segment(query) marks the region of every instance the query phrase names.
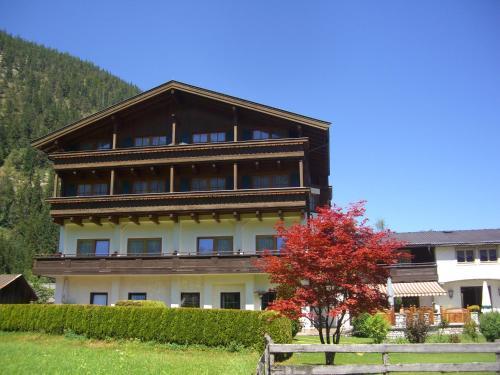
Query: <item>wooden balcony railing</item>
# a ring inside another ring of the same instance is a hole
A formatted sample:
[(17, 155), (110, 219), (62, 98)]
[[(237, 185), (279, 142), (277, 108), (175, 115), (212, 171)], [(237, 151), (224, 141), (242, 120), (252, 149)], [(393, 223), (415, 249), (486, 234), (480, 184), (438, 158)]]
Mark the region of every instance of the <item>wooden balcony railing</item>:
[(425, 263), (405, 263), (397, 264), (390, 266), (390, 274), (393, 282), (417, 282), (434, 281), (438, 281), (437, 267), (435, 262), (427, 262)]
[(183, 215), (214, 214), (222, 213), (235, 214), (247, 212), (260, 213), (268, 211), (276, 212), (283, 211), (307, 211), (310, 192), (310, 188), (275, 188), (269, 189), (228, 190), (205, 192), (185, 192), (96, 196), (72, 197), (60, 197), (48, 199), (51, 206), (51, 215), (55, 218), (84, 218), (113, 218), (127, 216), (137, 218), (141, 216)]
[(267, 159), (303, 158), (308, 147), (308, 138), (287, 138), (280, 139), (202, 144), (171, 145), (141, 148), (130, 148), (103, 150), (63, 152), (52, 153), (49, 157), (53, 162), (55, 171), (73, 170), (87, 168), (108, 168), (179, 164), (218, 161), (237, 161)]
[(237, 273), (263, 273), (255, 264), (256, 259), (264, 252), (249, 252), (239, 251), (239, 252), (204, 255), (194, 253), (170, 254), (151, 254), (129, 255), (124, 254), (98, 255), (91, 255), (83, 256), (75, 254), (61, 254), (39, 255), (34, 259), (33, 274), (49, 276), (72, 275), (134, 274), (153, 275), (184, 274), (214, 274)]

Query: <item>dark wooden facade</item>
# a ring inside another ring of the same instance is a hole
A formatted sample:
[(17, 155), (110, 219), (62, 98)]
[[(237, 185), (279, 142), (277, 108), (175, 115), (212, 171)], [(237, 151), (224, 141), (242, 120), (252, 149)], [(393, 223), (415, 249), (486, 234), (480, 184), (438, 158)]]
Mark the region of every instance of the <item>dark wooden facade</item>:
[(23, 304), (32, 302), (38, 300), (38, 298), (35, 292), (26, 280), (23, 275), (5, 275), (0, 275), (0, 304)]
[[(34, 146), (47, 153), (54, 166), (56, 174), (51, 214), (60, 225), (66, 220), (83, 221), (90, 215), (96, 220), (109, 218), (116, 222), (131, 215), (167, 215), (264, 211), (290, 211), (307, 213), (319, 205), (328, 205), (331, 199), (331, 189), (328, 184), (329, 168), (329, 144), (328, 123), (255, 103), (176, 82), (170, 82), (88, 117), (33, 142)], [(219, 178), (217, 189), (204, 190), (196, 187), (200, 179)], [(280, 184), (260, 186), (253, 181), (280, 179)]]

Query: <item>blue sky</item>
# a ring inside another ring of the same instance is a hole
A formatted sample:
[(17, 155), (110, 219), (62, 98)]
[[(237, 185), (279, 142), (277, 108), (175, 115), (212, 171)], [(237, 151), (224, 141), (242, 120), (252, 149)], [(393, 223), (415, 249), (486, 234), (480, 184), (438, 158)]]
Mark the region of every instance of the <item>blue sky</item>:
[(99, 1), (0, 1), (0, 29), (90, 61), (145, 90), (171, 79), (178, 80), (318, 118), (331, 121), (331, 178), (335, 203), (342, 204), (367, 199), (368, 216), (374, 221), (382, 217), (393, 230), (500, 228), (500, 0), (411, 1), (332, 1), (316, 2), (294, 1), (209, 2)]

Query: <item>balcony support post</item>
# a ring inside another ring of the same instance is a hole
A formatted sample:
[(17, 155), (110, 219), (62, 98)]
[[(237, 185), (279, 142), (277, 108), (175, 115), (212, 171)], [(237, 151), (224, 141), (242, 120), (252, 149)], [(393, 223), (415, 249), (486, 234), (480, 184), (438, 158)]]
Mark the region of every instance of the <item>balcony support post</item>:
[(59, 196), (59, 183), (60, 179), (57, 173), (55, 171), (54, 176), (54, 180), (53, 193), (53, 197), (55, 198)]
[(173, 193), (174, 191), (174, 167), (172, 164), (170, 167), (170, 192)]
[(172, 119), (172, 130), (171, 128), (172, 136), (172, 142), (171, 142), (174, 146), (176, 143), (176, 121), (175, 114), (173, 114), (171, 115)]
[(112, 146), (112, 149), (116, 149), (117, 147), (117, 126), (116, 119), (113, 115), (112, 119), (113, 123)]
[(109, 193), (110, 195), (114, 195), (115, 177), (115, 171), (116, 170), (112, 169), (110, 175), (110, 188)]
[(235, 163), (233, 163), (233, 190), (238, 190), (238, 165), (235, 161)]
[(237, 108), (233, 106), (232, 108), (233, 110), (233, 138), (234, 142), (237, 142), (238, 140), (238, 115)]
[(303, 161), (301, 158), (299, 161), (299, 177), (300, 187), (304, 187), (304, 172)]

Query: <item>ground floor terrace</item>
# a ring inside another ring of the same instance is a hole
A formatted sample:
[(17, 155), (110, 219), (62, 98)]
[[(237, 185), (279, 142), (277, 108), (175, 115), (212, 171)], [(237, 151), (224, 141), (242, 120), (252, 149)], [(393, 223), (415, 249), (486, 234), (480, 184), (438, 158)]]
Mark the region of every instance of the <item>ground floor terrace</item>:
[(275, 296), (270, 290), (267, 274), (249, 274), (227, 275), (208, 274), (204, 275), (159, 275), (81, 276), (56, 276), (56, 286), (55, 303), (113, 305), (120, 300), (155, 300), (162, 301), (169, 307), (223, 308), (232, 309), (259, 310), (265, 309), (267, 305)]

